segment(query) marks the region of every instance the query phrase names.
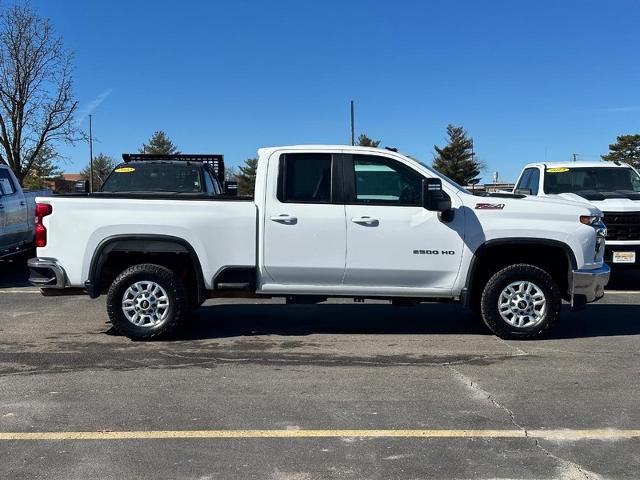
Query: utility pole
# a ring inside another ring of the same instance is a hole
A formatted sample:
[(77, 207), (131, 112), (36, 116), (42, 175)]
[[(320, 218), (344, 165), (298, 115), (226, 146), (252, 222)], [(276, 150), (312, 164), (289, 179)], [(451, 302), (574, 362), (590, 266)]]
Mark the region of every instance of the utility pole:
[(472, 163), (474, 160), (475, 153), (474, 150), (474, 143), (473, 138), (470, 139), (471, 145), (471, 157)]
[(93, 193), (93, 178), (94, 174), (93, 165), (92, 139), (92, 115), (90, 114), (88, 115), (89, 119), (89, 133), (90, 167), (90, 172), (89, 189), (90, 193)]
[(355, 135), (354, 114), (354, 102), (355, 101), (351, 100), (350, 104), (350, 108), (351, 128), (351, 145), (354, 146), (355, 144)]

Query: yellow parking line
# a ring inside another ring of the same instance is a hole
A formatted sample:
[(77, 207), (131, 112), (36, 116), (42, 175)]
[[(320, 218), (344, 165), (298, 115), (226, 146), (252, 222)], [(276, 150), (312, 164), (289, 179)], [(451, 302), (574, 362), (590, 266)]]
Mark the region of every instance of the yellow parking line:
[(284, 438), (447, 438), (522, 438), (532, 437), (557, 441), (593, 440), (611, 440), (640, 438), (640, 430), (600, 429), (562, 429), (544, 430), (540, 429), (527, 431), (519, 430), (469, 430), (465, 429), (449, 430), (445, 429), (429, 430), (420, 430), (416, 429), (406, 430), (385, 429), (381, 430), (358, 430), (169, 430), (147, 431), (86, 431), (64, 432), (0, 432), (0, 441), (67, 440), (125, 440), (148, 439), (200, 439), (217, 438), (221, 439), (234, 438), (254, 439), (259, 438), (271, 439)]

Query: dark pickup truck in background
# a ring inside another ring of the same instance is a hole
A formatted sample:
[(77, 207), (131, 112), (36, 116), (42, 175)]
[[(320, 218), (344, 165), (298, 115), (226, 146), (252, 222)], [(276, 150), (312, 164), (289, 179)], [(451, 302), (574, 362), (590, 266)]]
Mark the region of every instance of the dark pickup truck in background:
[(123, 154), (123, 163), (116, 166), (97, 193), (103, 195), (114, 194), (153, 195), (184, 196), (195, 195), (216, 196), (224, 194), (234, 194), (237, 190), (235, 182), (224, 182), (225, 172), (223, 155), (215, 154), (179, 154), (167, 155), (145, 154)]
[(0, 258), (11, 256), (28, 250), (34, 247), (35, 221), (35, 198), (52, 195), (50, 190), (43, 190), (24, 192), (11, 169), (5, 165), (0, 165)]

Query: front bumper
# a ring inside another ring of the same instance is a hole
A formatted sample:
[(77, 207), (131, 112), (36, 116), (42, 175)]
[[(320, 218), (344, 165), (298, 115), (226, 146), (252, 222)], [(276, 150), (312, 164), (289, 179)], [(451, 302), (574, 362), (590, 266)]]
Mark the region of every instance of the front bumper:
[(604, 263), (601, 267), (589, 270), (583, 270), (579, 269), (572, 272), (572, 280), (571, 303), (572, 308), (578, 308), (587, 303), (596, 301), (604, 296), (604, 288), (608, 283), (610, 276), (610, 267)]
[(64, 269), (59, 265), (55, 259), (49, 258), (38, 258), (30, 258), (27, 263), (30, 272), (29, 281), (32, 285), (39, 287), (46, 288), (63, 289), (66, 285)]

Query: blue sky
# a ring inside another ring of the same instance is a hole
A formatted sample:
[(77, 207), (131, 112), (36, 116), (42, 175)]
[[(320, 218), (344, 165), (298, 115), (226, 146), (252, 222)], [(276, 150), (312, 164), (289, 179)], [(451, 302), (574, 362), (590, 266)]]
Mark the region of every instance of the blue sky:
[[(423, 160), (432, 161), (434, 144), (444, 144), (446, 124), (463, 125), (474, 139), (476, 152), (487, 164), (485, 181), (497, 170), (503, 180), (513, 180), (524, 163), (543, 160), (565, 160), (577, 152), (585, 159), (596, 159), (619, 134), (640, 133), (640, 4), (637, 0), (425, 1), (189, 1), (139, 1), (37, 0), (32, 3), (41, 15), (50, 18), (76, 57), (75, 81), (82, 128), (87, 128), (86, 112), (93, 113), (95, 152), (104, 152), (119, 159), (122, 152), (135, 151), (156, 130), (165, 130), (183, 153), (223, 153), (228, 164), (239, 164), (262, 146), (305, 143), (347, 143), (349, 139), (349, 100), (356, 101), (356, 129)], [(76, 172), (88, 162), (87, 144), (59, 148), (69, 159), (63, 169)]]

